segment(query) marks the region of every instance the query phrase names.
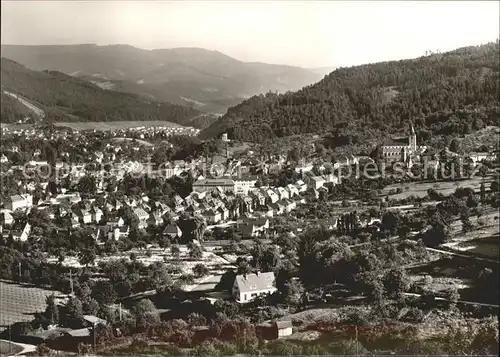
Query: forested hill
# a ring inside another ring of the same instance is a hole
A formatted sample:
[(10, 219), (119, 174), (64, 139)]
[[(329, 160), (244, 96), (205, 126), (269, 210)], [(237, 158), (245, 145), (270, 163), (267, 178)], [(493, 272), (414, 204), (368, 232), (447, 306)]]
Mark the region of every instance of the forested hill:
[(227, 114), (199, 134), (202, 139), (219, 135), (227, 130), (230, 138), (247, 141), (261, 142), (270, 138), (305, 133), (330, 133), (340, 141), (352, 144), (375, 138), (379, 138), (406, 130), (409, 119), (414, 122), (417, 130), (440, 134), (451, 134), (465, 130), (480, 115), (482, 120), (496, 125), (498, 115), (499, 71), (499, 41), (485, 45), (462, 48), (446, 53), (427, 56), (409, 60), (394, 61), (337, 69), (319, 82), (295, 92), (278, 95), (271, 93), (255, 96), (228, 110)]
[(83, 80), (55, 71), (46, 71), (40, 72), (31, 70), (9, 59), (1, 58), (1, 84), (2, 102), (1, 121), (6, 123), (16, 121), (25, 114), (20, 112), (19, 107), (13, 99), (7, 100), (4, 91), (8, 91), (21, 96), (31, 101), (46, 112), (45, 119), (51, 121), (130, 121), (161, 120), (175, 122), (181, 124), (186, 124), (196, 117), (202, 115), (198, 110), (168, 103), (150, 101), (137, 95), (106, 90)]

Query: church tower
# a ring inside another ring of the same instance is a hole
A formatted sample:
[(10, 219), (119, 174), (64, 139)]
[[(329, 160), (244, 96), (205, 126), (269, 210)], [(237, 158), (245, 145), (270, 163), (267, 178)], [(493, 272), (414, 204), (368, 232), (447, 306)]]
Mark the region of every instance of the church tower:
[(411, 125), (411, 131), (409, 137), (409, 146), (410, 152), (415, 152), (417, 148), (417, 143), (415, 131), (412, 122)]
[(401, 151), (401, 155), (400, 160), (401, 158), (401, 162), (406, 163), (408, 158), (408, 148), (406, 147), (402, 147)]

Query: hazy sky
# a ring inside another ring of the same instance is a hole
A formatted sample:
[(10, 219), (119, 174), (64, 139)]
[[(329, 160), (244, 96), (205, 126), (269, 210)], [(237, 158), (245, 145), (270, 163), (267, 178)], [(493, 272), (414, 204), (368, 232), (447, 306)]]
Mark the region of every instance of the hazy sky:
[(421, 56), (428, 50), (446, 50), (493, 41), (499, 36), (499, 20), (500, 10), (498, 1), (428, 1), (424, 2), (332, 1), (229, 1), (118, 1), (1, 1), (1, 44), (62, 44), (95, 43), (100, 45), (115, 44), (128, 44), (142, 48), (200, 47), (217, 50), (240, 60), (296, 65), (305, 67), (342, 66)]

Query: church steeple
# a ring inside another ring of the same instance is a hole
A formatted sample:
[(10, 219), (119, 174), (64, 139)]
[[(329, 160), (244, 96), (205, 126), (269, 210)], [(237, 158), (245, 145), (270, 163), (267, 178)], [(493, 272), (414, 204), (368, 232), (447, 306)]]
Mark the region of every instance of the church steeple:
[(409, 138), (409, 148), (412, 152), (416, 151), (417, 147), (417, 143), (416, 136), (413, 124), (414, 123), (410, 122), (410, 126), (411, 128)]

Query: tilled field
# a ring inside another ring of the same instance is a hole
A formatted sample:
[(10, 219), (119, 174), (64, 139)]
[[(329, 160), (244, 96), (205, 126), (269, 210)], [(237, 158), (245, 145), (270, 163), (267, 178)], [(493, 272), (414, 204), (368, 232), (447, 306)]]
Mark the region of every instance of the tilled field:
[(15, 283), (0, 281), (0, 329), (3, 330), (9, 325), (16, 322), (31, 321), (34, 313), (44, 311), (46, 306), (46, 297), (54, 293), (57, 298), (65, 295), (60, 292), (22, 285)]

